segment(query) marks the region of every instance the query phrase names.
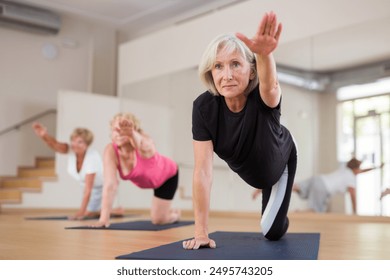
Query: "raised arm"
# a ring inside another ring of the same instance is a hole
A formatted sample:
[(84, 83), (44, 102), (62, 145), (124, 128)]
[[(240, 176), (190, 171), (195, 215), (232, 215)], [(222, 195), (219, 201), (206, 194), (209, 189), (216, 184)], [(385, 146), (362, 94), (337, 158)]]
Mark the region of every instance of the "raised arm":
[(355, 173), (358, 174), (364, 173), (370, 171), (377, 169), (379, 169), (383, 168), (384, 164), (385, 163), (380, 163), (382, 164), (376, 167), (374, 167), (363, 169), (358, 168)]
[(101, 226), (108, 227), (110, 224), (110, 215), (113, 203), (117, 189), (119, 184), (117, 176), (117, 162), (115, 152), (111, 144), (108, 144), (104, 150), (103, 161), (103, 177), (104, 175), (103, 193), (100, 218), (97, 224), (91, 225), (94, 227), (103, 227)]
[(135, 148), (136, 149), (140, 152), (142, 156), (147, 158), (152, 156), (154, 155), (156, 151), (155, 146), (153, 141), (149, 136), (144, 133), (140, 131), (136, 131), (132, 122), (126, 119), (124, 119), (120, 121), (119, 126), (120, 130), (120, 134), (124, 136), (128, 136), (130, 141)]
[(46, 127), (45, 127), (39, 123), (33, 123), (32, 127), (37, 136), (41, 138), (50, 148), (56, 152), (58, 152), (64, 154), (68, 153), (69, 149), (69, 145), (66, 143), (59, 142), (53, 137), (47, 133), (47, 131)]
[(212, 248), (216, 247), (215, 241), (208, 238), (208, 223), (210, 203), (210, 196), (212, 181), (213, 148), (212, 141), (193, 141), (195, 162), (193, 177), (193, 202), (195, 221), (195, 233), (194, 238), (183, 242), (183, 249), (197, 249), (201, 246), (207, 246)]
[(276, 107), (280, 103), (281, 91), (277, 77), (276, 66), (272, 52), (276, 49), (282, 31), (282, 27), (281, 23), (278, 23), (276, 15), (272, 12), (271, 12), (264, 15), (255, 34), (252, 39), (247, 38), (246, 36), (240, 33), (236, 33), (236, 36), (245, 43), (248, 47), (256, 56), (256, 64), (259, 81), (260, 96), (266, 105), (272, 108)]

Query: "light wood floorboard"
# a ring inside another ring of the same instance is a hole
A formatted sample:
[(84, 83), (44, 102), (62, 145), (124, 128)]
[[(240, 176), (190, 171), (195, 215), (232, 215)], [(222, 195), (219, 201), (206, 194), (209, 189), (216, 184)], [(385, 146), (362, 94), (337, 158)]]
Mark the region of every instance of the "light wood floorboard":
[[(151, 248), (193, 237), (194, 225), (154, 232), (140, 231), (90, 230), (65, 230), (65, 227), (91, 224), (93, 221), (50, 221), (26, 220), (25, 217), (71, 214), (70, 210), (8, 209), (3, 208), (0, 214), (0, 259), (8, 260), (113, 260), (116, 256)], [(390, 260), (390, 217), (364, 217), (335, 214), (290, 213), (290, 227), (289, 232), (317, 232), (321, 234), (320, 241), (319, 260)], [(260, 231), (259, 219), (261, 215), (253, 213), (240, 213), (212, 212), (210, 218), (209, 231), (234, 231), (255, 232)], [(121, 222), (129, 220), (145, 219), (149, 218), (148, 212), (141, 210), (127, 210), (128, 214), (137, 214), (137, 217), (116, 219), (111, 222)], [(183, 212), (183, 219), (193, 219), (192, 212)]]

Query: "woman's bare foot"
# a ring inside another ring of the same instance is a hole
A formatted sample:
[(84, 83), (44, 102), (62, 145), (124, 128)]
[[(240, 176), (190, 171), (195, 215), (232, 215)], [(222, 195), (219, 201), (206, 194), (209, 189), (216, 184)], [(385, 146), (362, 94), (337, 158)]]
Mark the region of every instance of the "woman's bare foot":
[(173, 221), (172, 223), (178, 222), (180, 220), (181, 216), (181, 210), (179, 209), (171, 209), (171, 213), (172, 221)]

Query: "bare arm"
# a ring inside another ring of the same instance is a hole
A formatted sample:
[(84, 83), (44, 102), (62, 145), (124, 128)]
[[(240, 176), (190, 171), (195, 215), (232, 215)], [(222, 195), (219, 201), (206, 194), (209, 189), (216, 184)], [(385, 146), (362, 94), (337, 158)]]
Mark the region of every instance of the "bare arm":
[(355, 214), (357, 213), (356, 210), (357, 212), (356, 197), (356, 189), (352, 187), (348, 187), (347, 191), (349, 192), (351, 199), (352, 207), (354, 215)]
[(68, 153), (69, 149), (69, 145), (66, 143), (59, 142), (52, 136), (47, 133), (47, 129), (39, 123), (34, 123), (32, 127), (33, 127), (34, 131), (38, 137), (40, 137), (50, 148), (56, 152), (58, 152), (64, 154)]
[(155, 153), (156, 151), (154, 143), (152, 139), (147, 135), (141, 132), (134, 131), (132, 134), (131, 140), (132, 140), (136, 149), (140, 152), (142, 156), (147, 158), (152, 157)]
[(92, 190), (95, 179), (96, 173), (90, 173), (92, 174), (87, 174), (85, 177), (85, 184), (83, 198), (81, 202), (80, 210), (76, 216), (79, 216), (84, 217), (87, 212), (87, 208), (89, 201), (89, 200), (91, 197)]
[(356, 172), (356, 174), (360, 174), (363, 173), (377, 169), (383, 168), (384, 164), (385, 163), (380, 163), (382, 164), (376, 167), (374, 167), (363, 169), (358, 168)]
[(281, 89), (277, 78), (276, 65), (272, 54), (267, 55), (256, 55), (257, 59), (257, 65), (259, 80), (260, 94), (262, 99), (266, 105), (274, 109), (280, 102), (281, 93)]
[(265, 14), (262, 19), (255, 35), (252, 39), (247, 38), (246, 36), (238, 32), (236, 36), (245, 43), (248, 47), (256, 56), (256, 64), (259, 81), (259, 88), (261, 97), (265, 104), (270, 107), (273, 108), (279, 104), (281, 95), (281, 90), (278, 81), (275, 61), (272, 53), (277, 47), (282, 29), (282, 24), (278, 24), (276, 16), (273, 12)]
[(130, 141), (135, 148), (136, 149), (140, 152), (142, 156), (147, 158), (152, 156), (154, 155), (156, 151), (155, 146), (153, 141), (149, 136), (144, 133), (143, 132), (134, 130), (133, 125), (133, 123), (126, 119), (122, 119), (119, 125), (120, 129), (120, 134), (123, 135), (128, 136)]
[(210, 203), (210, 196), (212, 181), (213, 146), (212, 141), (193, 141), (195, 161), (193, 176), (193, 199), (195, 222), (195, 234), (194, 239), (185, 241), (183, 243), (183, 249), (197, 249), (201, 246), (208, 246), (212, 248), (216, 247), (215, 241), (208, 238), (208, 223)]
[(100, 218), (98, 223), (92, 226), (100, 227), (104, 226), (108, 227), (110, 223), (110, 215), (112, 206), (119, 183), (117, 177), (117, 164), (116, 159), (115, 152), (111, 144), (108, 144), (105, 149), (103, 157), (103, 173), (104, 177), (103, 194), (102, 201)]

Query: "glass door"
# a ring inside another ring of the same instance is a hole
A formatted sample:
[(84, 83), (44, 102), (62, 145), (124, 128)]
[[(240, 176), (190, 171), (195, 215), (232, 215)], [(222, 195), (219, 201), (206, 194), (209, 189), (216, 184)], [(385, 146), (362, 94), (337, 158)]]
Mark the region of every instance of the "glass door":
[[(354, 121), (354, 153), (357, 159), (362, 160), (361, 169), (380, 166), (384, 162), (389, 163), (389, 113), (378, 113), (374, 110), (370, 110), (365, 116), (355, 116)], [(390, 204), (384, 199), (380, 199), (381, 192), (387, 187), (389, 174), (386, 170), (389, 164), (385, 164), (385, 168), (380, 169), (376, 169), (357, 175), (357, 214), (362, 215), (389, 215)]]

